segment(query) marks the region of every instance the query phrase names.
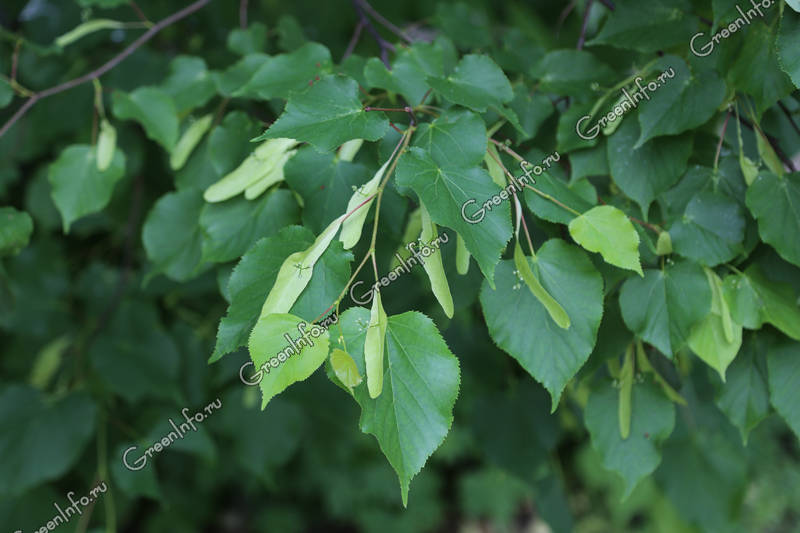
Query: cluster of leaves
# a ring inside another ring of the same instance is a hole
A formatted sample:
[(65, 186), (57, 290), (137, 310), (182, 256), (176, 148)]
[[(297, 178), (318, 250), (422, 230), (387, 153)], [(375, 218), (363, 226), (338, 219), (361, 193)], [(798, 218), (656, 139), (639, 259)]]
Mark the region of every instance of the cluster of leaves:
[[(777, 2), (702, 58), (689, 47), (695, 33), (713, 34), (739, 15), (733, 0), (574, 2), (567, 11), (505, 6), (506, 24), (494, 26), (485, 10), (463, 4), (436, 4), (430, 32), (386, 26), (398, 35), (388, 59), (348, 53), (337, 62), (327, 45), (307, 40), (295, 18), (282, 17), (274, 30), (257, 21), (226, 34), (227, 51), (213, 52), (215, 34), (168, 60), (146, 46), (88, 89), (48, 98), (0, 139), (0, 201), (0, 256), (0, 330), (8, 336), (3, 367), (19, 378), (2, 382), (0, 493), (26, 496), (17, 509), (0, 503), (0, 516), (37, 525), (58, 494), (46, 483), (82, 466), (110, 482), (121, 510), (105, 499), (103, 517), (133, 516), (140, 498), (167, 498), (185, 512), (179, 522), (164, 518), (148, 522), (149, 530), (215, 522), (177, 490), (185, 473), (177, 457), (132, 473), (118, 459), (131, 440), (146, 446), (168, 432), (168, 419), (186, 404), (204, 405), (220, 394), (224, 408), (178, 448), (207, 465), (233, 461), (251, 477), (238, 490), (250, 500), (264, 482), (278, 498), (324, 493), (326, 514), (370, 530), (431, 530), (444, 514), (443, 473), (475, 464), (458, 481), (459, 507), (466, 518), (490, 516), (507, 525), (522, 502), (534, 499), (539, 515), (554, 531), (621, 529), (645, 513), (648, 531), (744, 531), (798, 523), (796, 495), (780, 494), (780, 484), (797, 483), (800, 406), (800, 177), (790, 157), (800, 152), (800, 12), (792, 2)], [(29, 23), (13, 54), (14, 76), (0, 85), (0, 106), (31, 95), (28, 87), (74, 74), (56, 55), (128, 26), (93, 20), (75, 28), (68, 9), (53, 47), (35, 47), (27, 40), (56, 33)], [(627, 94), (670, 68), (675, 75), (593, 140), (575, 130), (582, 117), (613, 113)], [(270, 365), (299, 329), (334, 315), (336, 320), (314, 345)], [(441, 235), (439, 246), (412, 274), (380, 280), (408, 256), (407, 243), (428, 244)], [(203, 495), (242, 479), (220, 467), (189, 477)], [(302, 519), (270, 502), (260, 520), (261, 527), (302, 528)], [(399, 515), (375, 442), (399, 478), (404, 514)], [(126, 14), (124, 1), (79, 0), (82, 7)], [(358, 282), (376, 287), (367, 307), (349, 298)], [(262, 370), (258, 388), (245, 385), (239, 379), (240, 365)], [(231, 7), (211, 2), (206, 22), (231, 19)], [(463, 215), (468, 201), (484, 211), (479, 223)], [(97, 434), (97, 467), (85, 449)], [(122, 267), (101, 250), (121, 248)], [(232, 456), (220, 459), (219, 443), (232, 443)], [(587, 496), (605, 511), (585, 510)], [(142, 204), (141, 249), (135, 244)], [(408, 499), (412, 479), (422, 497)]]

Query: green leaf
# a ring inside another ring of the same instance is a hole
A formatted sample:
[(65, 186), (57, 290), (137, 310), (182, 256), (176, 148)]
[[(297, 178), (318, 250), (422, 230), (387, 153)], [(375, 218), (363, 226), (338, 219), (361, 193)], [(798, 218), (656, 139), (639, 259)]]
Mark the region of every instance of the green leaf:
[(0, 207), (0, 257), (5, 256), (12, 256), (17, 254), (28, 245), (34, 227), (33, 220), (28, 213), (19, 211), (12, 207)]
[(449, 113), (441, 116), (429, 123), (422, 123), (414, 136), (413, 146), (425, 149), (439, 166), (443, 168), (455, 167), (462, 168), (480, 165), (487, 153), (488, 138), (484, 122), (477, 114), (467, 111), (459, 113)]
[(308, 87), (317, 78), (330, 73), (332, 64), (330, 53), (325, 46), (315, 43), (306, 43), (294, 52), (271, 57), (263, 62), (244, 86), (234, 92), (232, 96), (268, 100), (274, 98), (286, 98), (292, 91), (300, 91)]
[(624, 321), (630, 330), (665, 354), (671, 356), (686, 342), (692, 326), (708, 315), (711, 309), (711, 290), (702, 268), (690, 262), (677, 262), (662, 270), (646, 270), (643, 278), (628, 278), (620, 290), (620, 304)]
[(260, 22), (256, 22), (249, 25), (246, 29), (240, 28), (233, 29), (229, 34), (227, 40), (227, 48), (233, 52), (244, 56), (251, 53), (255, 53), (263, 51), (267, 45), (267, 40), (268, 28)]
[[(334, 152), (320, 153), (314, 147), (308, 146), (300, 149), (287, 163), (284, 170), (285, 179), (289, 186), (302, 197), (304, 204), (302, 215), (304, 225), (315, 232), (320, 232), (334, 219), (349, 211), (348, 202), (354, 194), (354, 189), (362, 186), (369, 180), (370, 172), (363, 164), (347, 162), (336, 157)], [(369, 206), (365, 206), (345, 221), (346, 225), (350, 219), (363, 210), (365, 214)]]
[(50, 165), (48, 178), (52, 188), (52, 197), (62, 216), (64, 232), (68, 233), (73, 222), (86, 215), (100, 211), (109, 203), (115, 185), (125, 174), (125, 155), (119, 150), (115, 150), (110, 166), (104, 172), (97, 169), (97, 148), (87, 145), (72, 145), (63, 150), (56, 161)]
[[(450, 351), (432, 321), (422, 313), (408, 312), (389, 317), (386, 332), (386, 351), (388, 363), (384, 369), (384, 385), (382, 394), (376, 399), (370, 399), (365, 383), (354, 387), (352, 394), (361, 407), (362, 413), (359, 425), (362, 431), (375, 436), (382, 450), (399, 477), (404, 505), (406, 505), (410, 481), (421, 469), (432, 452), (441, 444), (450, 428), (453, 418), (453, 409), (459, 388), (460, 376), (458, 360)], [(360, 372), (364, 374), (365, 364), (363, 349), (370, 313), (365, 308), (354, 308), (345, 312), (340, 318), (346, 344)]]
[(327, 360), (329, 345), (329, 335), (327, 330), (320, 326), (307, 324), (303, 319), (290, 314), (267, 314), (260, 317), (251, 333), (248, 345), (252, 361), (256, 367), (264, 371), (259, 384), (262, 394), (262, 411), (272, 398), (294, 383), (306, 379)]
[(178, 375), (180, 367), (180, 355), (176, 344), (163, 327), (155, 306), (149, 302), (128, 299), (122, 302), (114, 314), (105, 330), (93, 341), (88, 353), (92, 369), (101, 379), (103, 384), (133, 405), (145, 399), (159, 398), (171, 401), (179, 397)]
[(287, 104), (285, 112), (275, 121), (265, 133), (253, 140), (257, 141), (269, 138), (289, 137), (311, 143), (322, 151), (329, 151), (354, 138), (361, 138), (371, 141), (381, 139), (390, 126), (382, 112), (366, 112), (359, 99), (357, 83), (348, 77), (326, 76), (305, 91), (291, 95)]
[(693, 72), (684, 60), (677, 56), (669, 55), (660, 59), (654, 68), (660, 72), (664, 71), (663, 80), (659, 76), (653, 81), (660, 87), (656, 90), (648, 93), (648, 101), (641, 106), (638, 117), (641, 129), (640, 136), (634, 148), (638, 148), (651, 139), (663, 135), (676, 135), (703, 125), (716, 113), (726, 94), (725, 82), (712, 70), (701, 70)]
[[(585, 212), (592, 208), (594, 202), (589, 201), (578, 193), (580, 182), (570, 185), (564, 181), (552, 175), (552, 171), (547, 171), (536, 177), (535, 189), (556, 199), (561, 203), (578, 212)], [(576, 217), (573, 213), (529, 188), (525, 188), (524, 193), (525, 202), (537, 217), (552, 222), (564, 224), (568, 224)]]
[(487, 282), (481, 287), (480, 300), (490, 334), (497, 345), (516, 360), (551, 393), (552, 411), (556, 409), (563, 389), (586, 361), (594, 347), (603, 311), (603, 284), (601, 276), (594, 268), (585, 253), (561, 240), (553, 239), (543, 244), (534, 259), (533, 270), (543, 288), (559, 303), (570, 318), (569, 330), (559, 327), (539, 300), (521, 282), (514, 272), (514, 261), (502, 261), (497, 268), (497, 288), (493, 291)]
[(172, 151), (178, 139), (179, 127), (178, 110), (171, 96), (163, 89), (152, 87), (141, 87), (130, 93), (116, 91), (112, 94), (113, 110), (116, 117), (122, 120), (134, 120), (142, 125), (148, 137), (162, 145), (168, 151)]
[(95, 428), (96, 407), (89, 397), (82, 393), (68, 394), (56, 402), (46, 402), (42, 394), (32, 388), (11, 384), (0, 393), (0, 454), (4, 458), (0, 467), (0, 493), (7, 495), (20, 495), (42, 483), (60, 478), (75, 464), (91, 438)]
[(224, 175), (231, 171), (252, 153), (254, 147), (248, 141), (259, 132), (260, 126), (245, 113), (241, 111), (235, 111), (226, 115), (222, 122), (214, 128), (209, 137), (209, 143), (208, 152), (211, 163), (218, 174)]
[(14, 91), (8, 83), (4, 80), (0, 80), (0, 109), (6, 107), (13, 99), (14, 95)]
[(723, 293), (726, 301), (730, 306), (733, 319), (749, 329), (759, 329), (765, 321), (771, 324), (793, 339), (800, 340), (800, 307), (797, 303), (794, 289), (788, 285), (771, 281), (765, 277), (757, 263), (751, 266), (742, 273), (726, 277), (723, 284)]
[(765, 170), (756, 179), (747, 190), (746, 197), (747, 207), (757, 220), (759, 232), (762, 239), (773, 247), (782, 258), (796, 265), (800, 265), (800, 241), (797, 237), (800, 233), (800, 172), (790, 173), (781, 178)]
[(398, 49), (396, 57), (392, 64), (392, 69), (388, 70), (380, 59), (373, 57), (367, 60), (364, 70), (364, 76), (370, 86), (382, 88), (403, 95), (408, 105), (414, 106), (419, 104), (429, 88), (425, 77), (433, 77), (442, 76), (443, 72), (442, 50), (434, 44), (415, 42), (409, 47)]
[(778, 52), (778, 57), (779, 63), (783, 71), (789, 75), (795, 86), (800, 88), (800, 13), (800, 6), (792, 7), (799, 13), (794, 13), (787, 11), (784, 12), (781, 22), (780, 29), (776, 44)]
[(638, 203), (646, 215), (650, 204), (655, 198), (675, 184), (686, 170), (689, 157), (692, 151), (692, 139), (687, 135), (654, 139), (638, 148), (633, 148), (640, 135), (640, 128), (638, 122), (626, 119), (616, 132), (608, 140), (607, 150), (611, 175), (614, 181), (626, 195)]
[(673, 403), (659, 390), (649, 382), (633, 386), (631, 402), (631, 423), (630, 436), (626, 439), (621, 438), (617, 420), (619, 408), (617, 392), (609, 385), (591, 392), (584, 413), (584, 422), (591, 436), (592, 447), (602, 455), (604, 467), (620, 475), (625, 483), (624, 498), (628, 497), (639, 482), (652, 473), (661, 461), (660, 445), (671, 434), (675, 424), (675, 409)]
[(204, 106), (216, 93), (216, 86), (212, 77), (208, 71), (205, 61), (201, 57), (187, 56), (178, 56), (171, 61), (169, 75), (161, 86), (172, 99), (179, 115), (192, 109)]
[(452, 228), (463, 237), (468, 250), (476, 260), (485, 276), (492, 282), (495, 266), (500, 259), (500, 255), (511, 235), (510, 209), (507, 201), (497, 205), (488, 204), (494, 208), (484, 214), (479, 222), (468, 222), (462, 215), (462, 209), (469, 200), (478, 206), (493, 197), (499, 190), (485, 171), (478, 167), (458, 166), (441, 167), (428, 153), (415, 146), (401, 156), (397, 169), (397, 184), (403, 187), (411, 187), (418, 195), (428, 210), (434, 223)]
[(592, 53), (582, 50), (565, 49), (550, 51), (532, 67), (530, 72), (533, 77), (540, 80), (540, 91), (573, 96), (577, 96), (586, 92), (588, 87), (595, 83), (605, 87), (611, 85), (615, 82), (615, 74), (610, 67), (596, 58)]
[(744, 233), (746, 222), (741, 208), (737, 202), (722, 194), (709, 192), (699, 192), (692, 197), (683, 214), (669, 229), (673, 250), (677, 253), (702, 265), (713, 266), (729, 261), (743, 251)]
[(230, 98), (236, 94), (249, 82), (260, 67), (270, 61), (270, 56), (263, 53), (250, 53), (233, 64), (223, 71), (212, 73), (212, 77), (216, 83), (217, 89), (223, 96)]
[(798, 438), (800, 438), (800, 389), (797, 385), (800, 378), (800, 345), (796, 342), (788, 342), (784, 341), (770, 349), (767, 356), (767, 360), (769, 380), (770, 402), (787, 423)]
[(519, 122), (523, 130), (527, 133), (523, 134), (516, 132), (516, 140), (519, 143), (529, 140), (536, 136), (542, 124), (555, 112), (555, 108), (549, 98), (544, 94), (538, 91), (530, 94), (524, 85), (520, 84), (514, 88), (514, 98), (508, 105), (510, 109), (514, 111), (519, 118)]
[(501, 108), (503, 104), (512, 100), (514, 95), (511, 85), (502, 70), (489, 56), (469, 54), (463, 57), (455, 68), (454, 72), (445, 78), (431, 76), (427, 78), (427, 84), (448, 100), (456, 104), (461, 105), (482, 113), (489, 107)]
[(573, 220), (569, 223), (569, 233), (579, 245), (592, 252), (599, 252), (608, 263), (623, 268), (631, 270), (643, 276), (638, 249), (640, 240), (638, 234), (630, 221), (622, 211), (612, 206), (596, 206)]
[[(431, 290), (448, 318), (452, 318), (454, 311), (453, 300), (443, 265), (441, 253), (437, 253), (440, 244), (438, 230), (435, 224), (431, 221), (430, 216), (423, 203), (420, 204), (422, 224), (420, 239), (420, 247), (426, 247), (435, 246), (436, 250), (428, 257), (424, 260), (423, 265), (425, 271), (431, 283)], [(444, 242), (448, 241), (446, 237)]]
[(547, 310), (550, 317), (557, 325), (563, 329), (568, 329), (571, 324), (570, 318), (561, 305), (544, 289), (532, 270), (528, 258), (524, 254), (518, 240), (516, 241), (514, 252), (514, 262), (516, 269), (516, 273), (525, 283), (533, 295), (539, 302)]
[(363, 350), (369, 395), (372, 400), (381, 395), (383, 389), (384, 371), (384, 354), (386, 338), (387, 317), (382, 304), (380, 290), (375, 292), (372, 304), (370, 318), (365, 337)]
[(767, 348), (756, 334), (748, 336), (740, 352), (727, 371), (727, 380), (724, 386), (719, 387), (715, 400), (717, 405), (740, 431), (743, 443), (747, 443), (749, 433), (754, 428), (769, 414), (769, 394), (767, 380), (766, 354)]
[(655, 0), (645, 4), (636, 0), (618, 0), (615, 4), (615, 8), (598, 34), (586, 43), (589, 46), (603, 44), (619, 48), (636, 50), (640, 52), (650, 53), (686, 44), (698, 25), (698, 18), (689, 14), (693, 11), (691, 4), (685, 0)]
[(731, 89), (751, 95), (755, 100), (757, 112), (760, 115), (794, 90), (792, 82), (779, 65), (774, 30), (765, 24), (758, 23), (749, 25), (746, 35), (740, 39), (741, 47), (735, 62), (727, 73), (728, 84)]
[(435, 17), (437, 24), (447, 36), (451, 38), (458, 47), (463, 49), (480, 48), (490, 45), (492, 41), (492, 36), (490, 30), (490, 24), (486, 12), (479, 8), (468, 5), (462, 2), (455, 3), (437, 4)]
[(202, 261), (207, 262), (225, 262), (239, 258), (260, 238), (274, 235), (280, 228), (299, 222), (299, 209), (295, 200), (288, 190), (277, 190), (254, 201), (247, 200), (240, 197), (225, 202), (205, 205), (198, 220), (203, 232), (202, 247)]
[(343, 350), (337, 348), (332, 350), (330, 357), (331, 365), (337, 378), (342, 384), (350, 389), (358, 385), (363, 381), (355, 362), (351, 356)]
[(201, 192), (195, 188), (166, 194), (157, 201), (146, 218), (142, 232), (142, 239), (148, 259), (154, 263), (154, 270), (151, 274), (163, 273), (168, 277), (177, 281), (185, 281), (195, 276), (203, 268), (201, 264), (203, 235), (198, 222), (204, 203)]
[[(228, 285), (231, 303), (219, 325), (215, 349), (209, 361), (213, 362), (245, 345), (251, 331), (257, 322), (262, 306), (275, 282), (280, 268), (287, 256), (306, 249), (314, 243), (314, 235), (305, 228), (292, 226), (282, 229), (275, 235), (258, 241), (242, 258), (232, 272)], [(333, 243), (314, 266), (312, 279), (291, 309), (291, 313), (307, 320), (313, 320), (323, 313), (337, 297), (350, 277), (349, 261), (353, 258), (342, 249), (340, 244)]]

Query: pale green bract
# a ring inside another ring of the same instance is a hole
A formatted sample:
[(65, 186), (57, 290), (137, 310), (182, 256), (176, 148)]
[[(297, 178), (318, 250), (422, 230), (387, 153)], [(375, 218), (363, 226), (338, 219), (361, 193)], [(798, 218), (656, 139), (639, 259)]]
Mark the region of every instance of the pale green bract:
[(304, 251), (291, 254), (283, 263), (278, 273), (277, 278), (262, 307), (260, 317), (278, 313), (287, 313), (308, 284), (311, 279), (314, 265), (330, 244), (341, 225), (343, 216), (335, 220), (318, 236), (313, 245)]
[[(443, 265), (441, 252), (437, 249), (434, 253), (424, 259), (423, 267), (430, 281), (432, 291), (437, 300), (448, 318), (452, 318), (454, 310), (453, 300), (448, 283)], [(431, 221), (430, 216), (425, 208), (424, 203), (420, 203), (420, 207), (422, 219), (422, 227), (420, 237), (420, 246), (430, 246), (433, 241), (438, 238), (438, 231), (436, 225)], [(442, 245), (438, 243), (434, 247)]]
[(383, 389), (384, 371), (384, 353), (387, 323), (387, 317), (382, 304), (379, 290), (374, 294), (368, 327), (365, 337), (363, 353), (365, 362), (368, 389), (370, 398), (374, 399), (381, 395)]
[(387, 160), (370, 180), (361, 186), (354, 192), (349, 201), (346, 209), (347, 217), (342, 224), (342, 230), (340, 238), (345, 249), (349, 249), (356, 245), (360, 238), (367, 215), (372, 204), (376, 193), (391, 160)]
[[(271, 184), (277, 182), (283, 175), (283, 168), (288, 160), (287, 152), (298, 143), (293, 139), (281, 138), (268, 140), (259, 145), (237, 168), (209, 187), (204, 194), (204, 199), (208, 202), (220, 202), (231, 198), (256, 186), (264, 180)], [(258, 195), (254, 194), (261, 186), (249, 193), (252, 198)]]

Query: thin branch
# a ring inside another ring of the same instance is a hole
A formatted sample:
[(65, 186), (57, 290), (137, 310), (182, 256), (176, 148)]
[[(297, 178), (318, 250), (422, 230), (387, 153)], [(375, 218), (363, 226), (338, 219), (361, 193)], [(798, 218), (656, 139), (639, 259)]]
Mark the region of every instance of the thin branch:
[(375, 19), (391, 31), (401, 38), (410, 43), (414, 41), (401, 29), (384, 17), (377, 11), (365, 0), (356, 0), (359, 5), (367, 12), (372, 15)]
[(588, 0), (586, 6), (583, 19), (581, 30), (579, 38), (577, 45), (577, 50), (582, 50), (583, 46), (585, 42), (585, 37), (586, 31), (588, 24), (589, 16), (594, 0)]
[(395, 47), (383, 38), (367, 17), (363, 7), (359, 0), (353, 0), (353, 4), (356, 11), (359, 16), (362, 23), (367, 30), (377, 42), (380, 48), (381, 58), (387, 69), (391, 69), (388, 57), (388, 51), (395, 52)]
[(16, 82), (18, 65), (18, 61), (21, 47), (23, 41), (21, 39), (16, 42), (14, 51), (12, 59), (11, 76), (12, 83)]
[(562, 11), (559, 16), (557, 21), (556, 32), (556, 38), (558, 38), (560, 34), (561, 29), (566, 19), (569, 15), (574, 9), (576, 5), (576, 0), (572, 0)]
[(240, 6), (239, 13), (240, 25), (241, 29), (246, 29), (248, 25), (248, 0), (240, 0)]
[(615, 10), (615, 5), (612, 0), (599, 0), (602, 4), (610, 10), (613, 11)]
[(149, 25), (152, 25), (152, 22), (148, 19), (140, 8), (135, 1), (131, 0), (129, 4), (133, 10), (134, 10), (141, 21)]
[(719, 159), (729, 120), (731, 116), (731, 110), (729, 110), (726, 117), (720, 136), (719, 142), (717, 148), (714, 163), (714, 170), (716, 171), (718, 167)]
[(364, 25), (362, 20), (359, 20), (358, 24), (357, 24), (353, 34), (349, 43), (343, 55), (341, 60), (342, 62), (350, 56), (353, 52), (360, 38)]
[(101, 76), (115, 67), (164, 28), (192, 14), (208, 4), (212, 0), (197, 0), (197, 1), (183, 9), (169, 16), (153, 26), (119, 54), (97, 69), (85, 75), (36, 93), (28, 99), (12, 117), (0, 129), (0, 138), (34, 105), (40, 100), (71, 89)]

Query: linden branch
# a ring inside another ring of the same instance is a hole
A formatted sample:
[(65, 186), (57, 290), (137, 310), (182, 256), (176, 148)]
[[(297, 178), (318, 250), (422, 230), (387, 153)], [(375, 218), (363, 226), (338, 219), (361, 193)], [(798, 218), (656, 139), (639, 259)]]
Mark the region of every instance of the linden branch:
[(0, 138), (40, 100), (68, 90), (98, 78), (115, 67), (163, 29), (192, 14), (211, 2), (211, 0), (198, 0), (185, 8), (167, 17), (154, 25), (126, 48), (119, 54), (94, 71), (74, 79), (41, 91), (33, 93), (25, 102), (0, 129)]

